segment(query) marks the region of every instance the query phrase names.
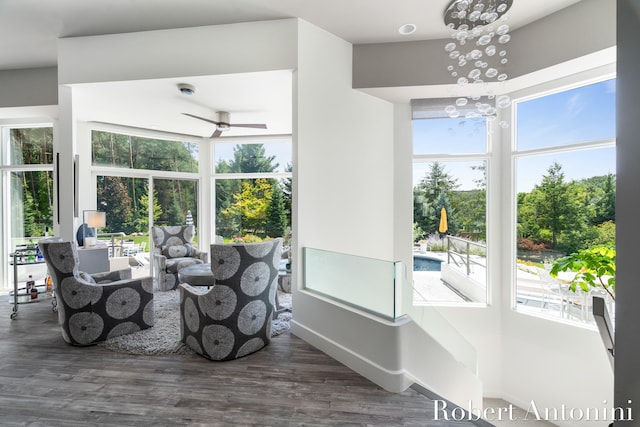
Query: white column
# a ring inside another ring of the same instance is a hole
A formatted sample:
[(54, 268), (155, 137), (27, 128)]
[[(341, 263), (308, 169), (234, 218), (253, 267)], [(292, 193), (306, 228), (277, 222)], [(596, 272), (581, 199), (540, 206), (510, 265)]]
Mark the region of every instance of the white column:
[(59, 117), (57, 130), (54, 136), (54, 155), (55, 172), (57, 181), (56, 187), (60, 191), (55, 191), (54, 204), (54, 226), (55, 234), (61, 237), (66, 241), (73, 241), (75, 237), (76, 224), (79, 224), (74, 216), (74, 158), (76, 143), (75, 118), (74, 119), (72, 88), (68, 86), (60, 85), (58, 89), (59, 95)]

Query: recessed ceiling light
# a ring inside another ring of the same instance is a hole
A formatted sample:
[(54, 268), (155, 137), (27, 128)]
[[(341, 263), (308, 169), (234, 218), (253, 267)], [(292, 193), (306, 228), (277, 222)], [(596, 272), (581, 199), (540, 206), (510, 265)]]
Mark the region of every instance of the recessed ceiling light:
[(193, 95), (195, 92), (195, 88), (193, 85), (182, 83), (181, 83), (177, 85), (179, 90), (182, 94), (189, 95)]
[(404, 24), (398, 30), (401, 35), (409, 35), (415, 32), (417, 28), (416, 25), (412, 24)]

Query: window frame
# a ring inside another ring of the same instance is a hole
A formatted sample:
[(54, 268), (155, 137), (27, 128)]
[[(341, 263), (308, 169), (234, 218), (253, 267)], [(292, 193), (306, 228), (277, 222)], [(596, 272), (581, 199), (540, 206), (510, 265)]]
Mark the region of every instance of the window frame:
[[(12, 173), (30, 172), (50, 172), (54, 175), (54, 165), (52, 157), (52, 163), (40, 164), (11, 164), (10, 141), (12, 129), (22, 129), (51, 128), (55, 139), (55, 130), (54, 123), (49, 121), (38, 121), (34, 122), (28, 121), (20, 122), (7, 121), (0, 123), (0, 187), (2, 190), (0, 196), (0, 216), (1, 222), (0, 227), (3, 236), (11, 236), (11, 226), (10, 201), (11, 193), (10, 189)], [(8, 262), (3, 262), (0, 266), (0, 278), (3, 282), (0, 286), (0, 290), (13, 289), (13, 281), (9, 280), (10, 267)], [(0, 245), (0, 258), (4, 260), (9, 260), (9, 255), (12, 251), (12, 239), (4, 239)], [(55, 175), (54, 178), (54, 194), (55, 192)]]
[(509, 138), (509, 144), (505, 144), (508, 151), (506, 158), (499, 167), (508, 169), (509, 180), (508, 209), (510, 221), (510, 231), (508, 236), (509, 248), (508, 276), (510, 285), (509, 300), (509, 309), (518, 314), (540, 318), (571, 326), (593, 330), (597, 329), (595, 324), (566, 319), (546, 313), (539, 309), (528, 308), (517, 303), (518, 290), (517, 273), (517, 240), (518, 236), (517, 227), (518, 222), (517, 191), (517, 163), (519, 159), (552, 154), (578, 152), (595, 149), (616, 147), (616, 137), (585, 141), (578, 143), (537, 148), (517, 149), (517, 107), (521, 103), (617, 78), (615, 72), (605, 66), (600, 68), (578, 73), (538, 85), (519, 90), (511, 94), (512, 104), (508, 112), (512, 125), (509, 131), (503, 134), (503, 138)]
[[(496, 190), (494, 186), (495, 179), (493, 175), (497, 172), (494, 166), (494, 140), (496, 133), (500, 128), (498, 124), (499, 119), (489, 120), (485, 119), (486, 151), (477, 153), (462, 153), (450, 154), (444, 153), (418, 154), (414, 153), (414, 142), (413, 121), (418, 120), (428, 120), (432, 118), (416, 118), (414, 113), (412, 120), (412, 173), (415, 165), (436, 162), (461, 162), (465, 161), (472, 162), (486, 162), (486, 190), (485, 213), (486, 222), (485, 226), (486, 243), (486, 289), (485, 302), (435, 302), (429, 303), (435, 306), (442, 307), (485, 308), (490, 307), (493, 303), (494, 293), (492, 289), (492, 280), (495, 261), (492, 255), (492, 244), (494, 240), (491, 213), (493, 200), (499, 200), (492, 195)], [(455, 102), (455, 98), (443, 98), (429, 102), (430, 108), (437, 108), (443, 111), (446, 105)], [(411, 268), (411, 281), (413, 281), (413, 268)], [(413, 194), (414, 185), (412, 180), (411, 194)], [(436, 115), (436, 119), (448, 117)], [(413, 212), (413, 196), (411, 211)], [(417, 100), (412, 100), (413, 105)]]

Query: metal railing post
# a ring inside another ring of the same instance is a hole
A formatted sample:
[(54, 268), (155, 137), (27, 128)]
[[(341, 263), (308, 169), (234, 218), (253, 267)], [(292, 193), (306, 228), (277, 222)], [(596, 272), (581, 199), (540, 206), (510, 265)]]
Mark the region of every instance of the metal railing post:
[(470, 242), (468, 241), (466, 242), (467, 258), (467, 276), (470, 276), (471, 271), (470, 256)]

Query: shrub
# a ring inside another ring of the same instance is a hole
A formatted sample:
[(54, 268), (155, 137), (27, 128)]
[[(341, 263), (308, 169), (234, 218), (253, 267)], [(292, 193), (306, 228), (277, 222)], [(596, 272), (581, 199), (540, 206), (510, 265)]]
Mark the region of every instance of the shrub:
[(537, 243), (530, 239), (526, 238), (519, 238), (517, 243), (517, 247), (519, 250), (535, 252), (539, 252), (547, 250), (547, 249), (544, 243)]
[(251, 234), (247, 234), (244, 236), (237, 236), (233, 237), (232, 242), (243, 243), (256, 243), (264, 241), (259, 237), (255, 235)]

